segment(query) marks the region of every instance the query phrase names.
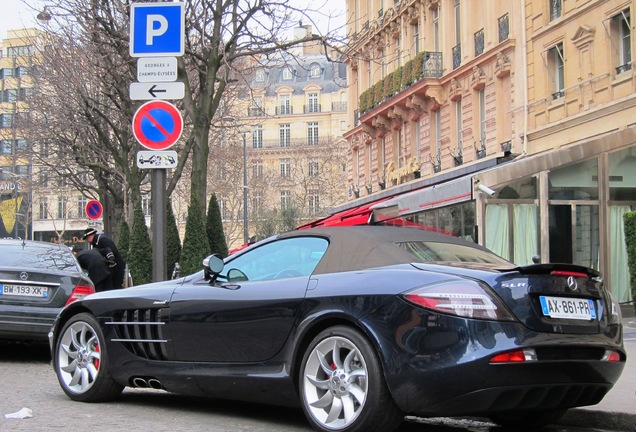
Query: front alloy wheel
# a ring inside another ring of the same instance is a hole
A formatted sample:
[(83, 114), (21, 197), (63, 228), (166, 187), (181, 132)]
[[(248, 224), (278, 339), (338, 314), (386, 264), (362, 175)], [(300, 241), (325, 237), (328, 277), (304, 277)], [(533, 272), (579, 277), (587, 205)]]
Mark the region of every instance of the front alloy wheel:
[(121, 393), (123, 387), (115, 382), (107, 369), (108, 363), (104, 346), (104, 339), (98, 324), (90, 314), (82, 313), (70, 319), (63, 327), (60, 335), (56, 341), (54, 363), (55, 370), (62, 388), (71, 399), (80, 401), (91, 402), (110, 400)]
[(402, 420), (402, 416), (391, 398), (382, 375), (377, 357), (371, 346), (361, 333), (351, 328), (338, 326), (327, 330), (318, 335), (310, 345), (304, 356), (301, 373), (301, 395), (303, 408), (308, 418), (315, 428), (321, 431), (345, 431), (349, 432), (360, 431), (392, 431)]

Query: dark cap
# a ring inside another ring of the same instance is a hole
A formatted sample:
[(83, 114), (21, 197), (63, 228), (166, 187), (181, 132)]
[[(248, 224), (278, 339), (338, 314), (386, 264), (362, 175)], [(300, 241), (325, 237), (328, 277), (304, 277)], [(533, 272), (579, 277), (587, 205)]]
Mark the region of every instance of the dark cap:
[(84, 234), (82, 238), (85, 239), (89, 236), (97, 233), (96, 229), (90, 227), (85, 229)]

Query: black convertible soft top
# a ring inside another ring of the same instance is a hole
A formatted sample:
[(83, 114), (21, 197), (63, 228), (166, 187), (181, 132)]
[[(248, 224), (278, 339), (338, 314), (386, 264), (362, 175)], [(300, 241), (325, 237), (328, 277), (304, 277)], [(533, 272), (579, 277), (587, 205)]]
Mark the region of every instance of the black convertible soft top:
[(487, 249), (479, 245), (460, 238), (429, 231), (401, 227), (361, 225), (355, 226), (321, 227), (288, 232), (278, 235), (277, 238), (286, 238), (308, 236), (316, 236), (328, 238), (331, 244), (326, 253), (316, 268), (314, 274), (352, 271), (397, 264), (406, 264), (414, 262), (414, 258), (412, 254), (396, 245), (396, 243), (409, 242), (430, 242), (456, 244), (487, 251)]

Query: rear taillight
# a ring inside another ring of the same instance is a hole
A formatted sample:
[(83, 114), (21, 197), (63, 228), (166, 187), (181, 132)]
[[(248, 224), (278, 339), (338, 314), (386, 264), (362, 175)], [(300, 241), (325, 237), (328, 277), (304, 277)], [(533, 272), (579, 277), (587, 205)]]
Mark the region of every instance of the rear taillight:
[(491, 364), (496, 363), (496, 364), (507, 363), (519, 363), (531, 361), (536, 361), (537, 357), (536, 353), (534, 349), (525, 349), (519, 350), (511, 351), (499, 354), (491, 358), (490, 361)]
[(410, 302), (428, 309), (456, 315), (463, 317), (497, 320), (512, 321), (515, 320), (495, 294), (475, 281), (465, 280), (463, 281), (453, 281), (429, 286), (416, 289), (405, 294), (404, 298)]
[(76, 286), (66, 302), (66, 306), (67, 305), (77, 300), (83, 299), (87, 295), (95, 293), (95, 289), (91, 286), (81, 284)]
[(559, 270), (555, 270), (550, 272), (550, 274), (554, 276), (575, 277), (587, 278), (588, 277), (587, 273), (571, 271)]
[(611, 362), (620, 362), (621, 360), (621, 356), (619, 352), (611, 350), (606, 350), (602, 359), (601, 358), (602, 361)]

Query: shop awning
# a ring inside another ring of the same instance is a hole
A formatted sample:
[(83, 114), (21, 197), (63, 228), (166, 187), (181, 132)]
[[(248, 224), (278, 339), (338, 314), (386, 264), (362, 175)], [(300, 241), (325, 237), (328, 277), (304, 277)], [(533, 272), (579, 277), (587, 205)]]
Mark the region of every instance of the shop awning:
[(298, 227), (297, 229), (304, 229), (316, 227), (333, 226), (345, 226), (364, 225), (368, 223), (373, 212), (371, 207), (384, 201), (388, 198), (384, 198), (346, 210), (331, 215)]
[(471, 200), (472, 198), (472, 186), (471, 175), (469, 175), (452, 180), (410, 192), (373, 204), (371, 209), (379, 211), (393, 207), (397, 207), (395, 216), (403, 216), (409, 214), (451, 205)]

